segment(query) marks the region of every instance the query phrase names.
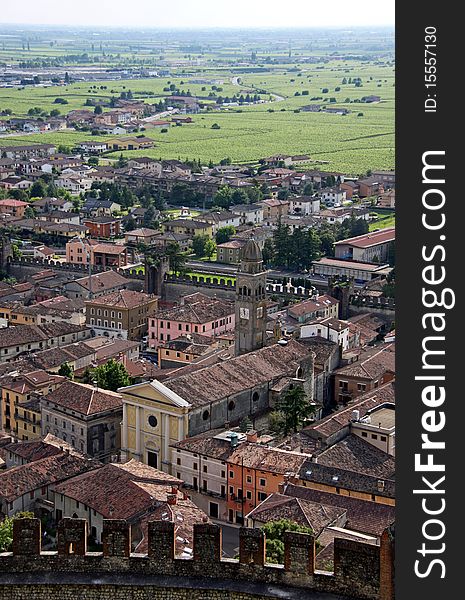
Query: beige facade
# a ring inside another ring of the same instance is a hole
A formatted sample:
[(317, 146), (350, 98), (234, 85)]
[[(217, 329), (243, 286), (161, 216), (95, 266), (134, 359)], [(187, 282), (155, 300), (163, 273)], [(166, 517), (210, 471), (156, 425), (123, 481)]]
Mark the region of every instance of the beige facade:
[(171, 456), (171, 445), (184, 439), (188, 432), (188, 411), (191, 405), (156, 379), (155, 380), (121, 388), (119, 391), (123, 398), (122, 447), (121, 451), (122, 459), (135, 459), (166, 472), (170, 472)]

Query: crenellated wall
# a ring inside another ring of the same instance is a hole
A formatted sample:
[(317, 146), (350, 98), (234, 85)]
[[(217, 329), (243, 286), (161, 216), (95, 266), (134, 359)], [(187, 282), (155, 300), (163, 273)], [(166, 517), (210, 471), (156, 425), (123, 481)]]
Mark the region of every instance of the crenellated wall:
[(349, 598), (376, 600), (380, 599), (380, 581), (384, 582), (382, 600), (393, 600), (393, 592), (386, 583), (391, 581), (393, 536), (383, 535), (381, 547), (343, 539), (334, 539), (334, 573), (315, 571), (315, 541), (310, 535), (292, 532), (285, 533), (285, 565), (265, 564), (265, 539), (262, 530), (242, 528), (240, 532), (239, 560), (222, 559), (221, 527), (205, 523), (194, 525), (193, 558), (185, 559), (175, 558), (175, 525), (168, 521), (149, 522), (147, 555), (130, 553), (130, 525), (124, 521), (104, 520), (103, 553), (87, 553), (87, 522), (83, 519), (64, 518), (58, 526), (58, 550), (54, 552), (41, 552), (41, 525), (39, 519), (18, 519), (14, 521), (13, 544), (12, 552), (0, 554), (0, 599), (19, 600), (211, 600), (246, 600), (270, 598), (286, 598), (298, 600), (343, 600)]

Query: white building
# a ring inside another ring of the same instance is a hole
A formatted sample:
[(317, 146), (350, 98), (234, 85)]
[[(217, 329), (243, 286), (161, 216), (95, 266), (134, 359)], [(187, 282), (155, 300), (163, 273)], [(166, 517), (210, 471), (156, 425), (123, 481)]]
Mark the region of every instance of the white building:
[(343, 351), (347, 350), (349, 347), (349, 331), (350, 333), (349, 323), (332, 317), (328, 318), (321, 318), (301, 327), (300, 338), (307, 338), (317, 336), (327, 339), (341, 346)]
[(290, 209), (291, 213), (306, 216), (312, 215), (320, 211), (320, 198), (317, 196), (298, 196), (290, 199)]
[(342, 205), (347, 199), (346, 195), (346, 191), (339, 189), (341, 188), (333, 187), (331, 188), (325, 188), (321, 190), (321, 199), (324, 204), (329, 207), (337, 207)]

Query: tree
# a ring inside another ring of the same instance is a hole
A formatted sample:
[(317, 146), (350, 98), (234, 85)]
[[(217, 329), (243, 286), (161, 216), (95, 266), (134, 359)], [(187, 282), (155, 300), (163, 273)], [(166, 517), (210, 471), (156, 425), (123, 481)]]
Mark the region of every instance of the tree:
[(125, 222), (125, 230), (126, 232), (133, 231), (137, 226), (136, 222), (132, 216), (128, 216)]
[(22, 518), (33, 518), (34, 514), (31, 512), (18, 512), (12, 517), (6, 516), (0, 524), (0, 552), (7, 552), (11, 550), (13, 539), (13, 524), (14, 520)]
[(226, 185), (222, 185), (218, 190), (213, 199), (213, 204), (222, 208), (229, 208), (232, 202), (232, 192), (230, 187)]
[(195, 235), (192, 241), (192, 247), (194, 252), (197, 257), (201, 257), (205, 256), (206, 243), (208, 239), (208, 236), (204, 235)]
[(216, 245), (215, 241), (210, 238), (208, 238), (205, 244), (205, 255), (210, 259), (216, 250)]
[(27, 219), (31, 219), (35, 217), (36, 216), (35, 209), (31, 206), (27, 206), (24, 213), (24, 217)]
[(185, 266), (186, 260), (186, 256), (181, 251), (180, 246), (177, 242), (172, 242), (167, 245), (166, 249), (166, 253), (169, 258), (170, 269), (174, 274), (178, 276), (183, 274), (186, 270)]
[(312, 182), (307, 182), (309, 183), (306, 183), (303, 190), (303, 194), (306, 196), (310, 196), (312, 195), (314, 191), (314, 187)]
[(38, 197), (45, 197), (47, 193), (47, 188), (43, 181), (39, 179), (30, 187), (29, 192), (29, 194), (31, 198)]
[(58, 375), (66, 377), (70, 379), (74, 379), (74, 371), (72, 367), (69, 363), (65, 362), (60, 367), (58, 371)]
[(215, 239), (217, 244), (221, 244), (229, 241), (231, 238), (236, 232), (236, 230), (234, 226), (230, 225), (229, 226), (225, 226), (218, 229), (215, 235)]
[(278, 200), (285, 200), (287, 199), (289, 195), (289, 191), (285, 189), (280, 189), (278, 192), (277, 196)]
[(275, 250), (273, 241), (270, 237), (265, 240), (265, 243), (262, 251), (263, 261), (266, 265), (272, 264), (274, 263), (275, 255)]
[(119, 388), (130, 385), (131, 381), (128, 372), (122, 363), (118, 362), (111, 358), (108, 362), (92, 370), (91, 373), (92, 379), (96, 382), (97, 386), (108, 390), (115, 391)]
[(276, 404), (276, 409), (283, 415), (284, 419), (282, 426), (282, 431), (283, 435), (287, 435), (292, 432), (297, 433), (300, 426), (314, 413), (315, 407), (309, 402), (305, 390), (301, 387), (295, 387), (285, 392)]
[(101, 105), (97, 104), (94, 109), (94, 114), (99, 115), (103, 113), (103, 109)]
[[(266, 561), (272, 563), (283, 564), (284, 560), (284, 535), (286, 531), (289, 531), (301, 533), (306, 533), (313, 536), (315, 532), (311, 528), (300, 525), (293, 521), (286, 519), (280, 519), (282, 520), (272, 521), (267, 523), (262, 527), (262, 531), (265, 533), (266, 539)], [(316, 545), (317, 551), (319, 547), (319, 544), (317, 541)]]

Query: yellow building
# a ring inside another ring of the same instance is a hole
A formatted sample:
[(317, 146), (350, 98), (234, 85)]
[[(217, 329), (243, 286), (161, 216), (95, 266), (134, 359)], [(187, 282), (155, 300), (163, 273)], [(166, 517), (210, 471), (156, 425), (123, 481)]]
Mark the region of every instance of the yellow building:
[(213, 226), (211, 223), (207, 223), (191, 219), (177, 218), (179, 219), (168, 220), (162, 224), (163, 231), (166, 233), (172, 233), (180, 235), (190, 235), (192, 238), (198, 235), (213, 238)]
[(35, 435), (40, 435), (40, 420), (37, 409), (29, 404), (37, 392), (45, 395), (53, 390), (65, 380), (63, 376), (52, 375), (43, 370), (36, 370), (26, 374), (12, 373), (0, 378), (1, 406), (1, 426), (4, 431), (12, 434), (21, 439), (34, 439)]
[(155, 380), (125, 387), (119, 389), (123, 399), (123, 412), (121, 454), (123, 459), (135, 459), (166, 472), (170, 471), (171, 455), (170, 445), (182, 440), (186, 437), (188, 430), (188, 412), (191, 405), (159, 381)]

